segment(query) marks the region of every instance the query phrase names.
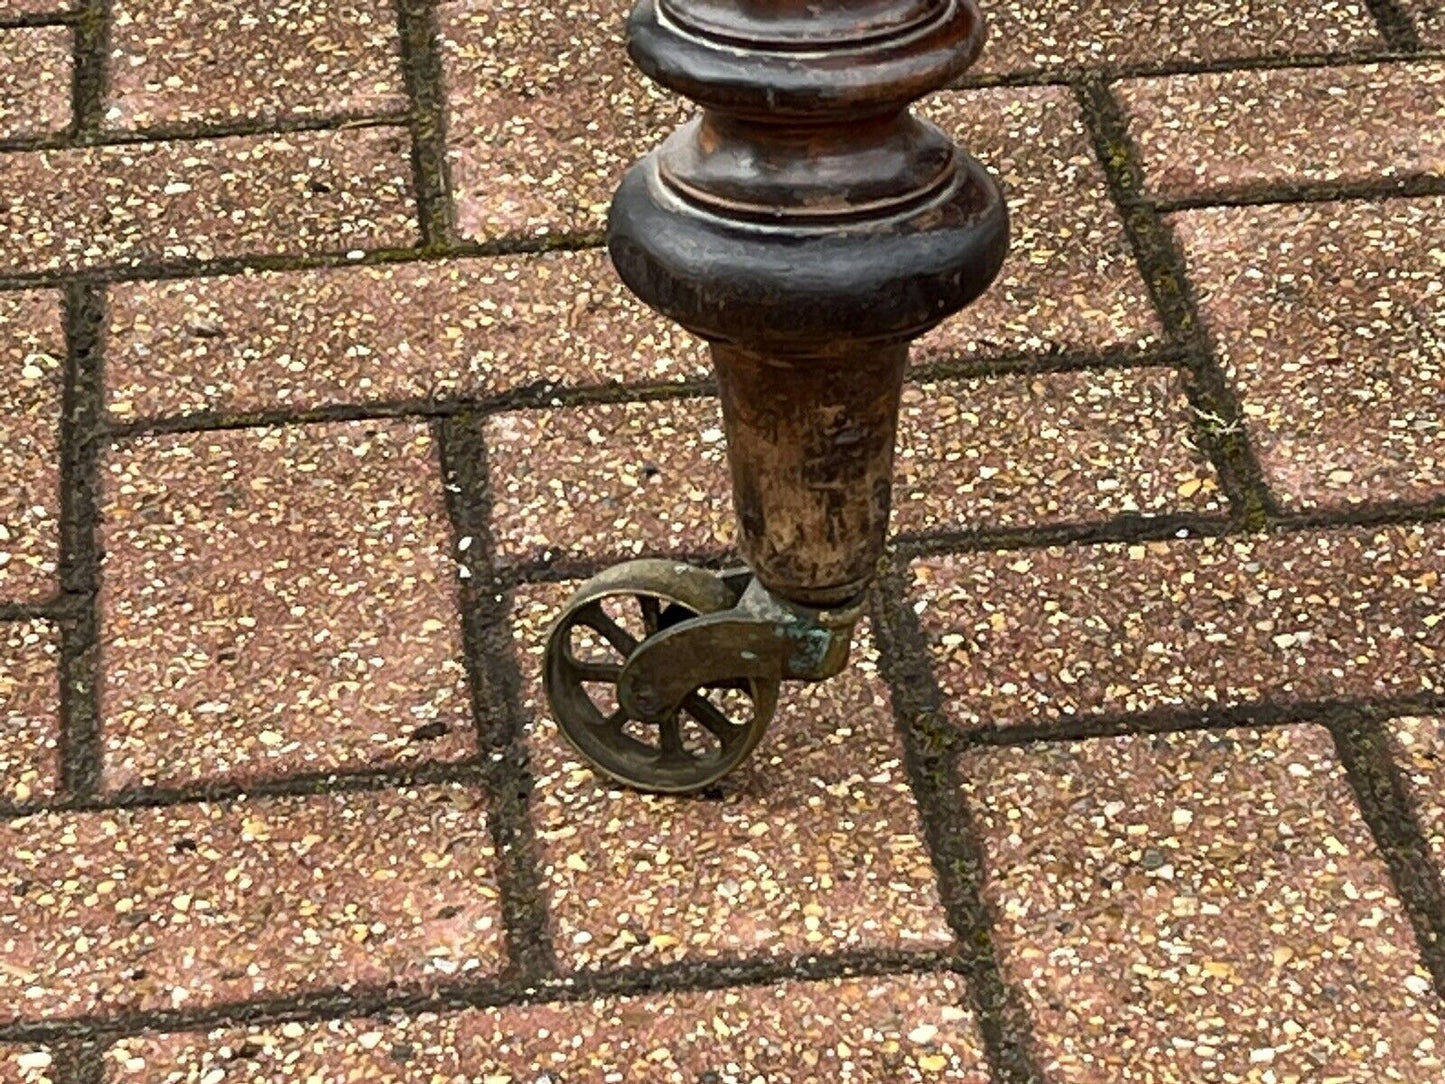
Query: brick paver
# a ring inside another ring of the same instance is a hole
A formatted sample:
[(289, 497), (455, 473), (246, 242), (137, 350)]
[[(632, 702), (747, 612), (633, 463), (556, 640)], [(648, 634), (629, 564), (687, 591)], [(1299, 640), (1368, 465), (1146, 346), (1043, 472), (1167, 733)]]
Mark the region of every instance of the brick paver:
[(531, 410), (496, 415), (485, 428), (494, 504), (494, 541), (498, 557), (506, 563), (555, 558), (622, 559), (656, 553), (718, 551), (732, 545), (734, 533), (720, 406), (714, 398), (602, 405), (549, 411)]
[(0, 1044), (0, 1084), (56, 1084), (54, 1056), (47, 1048), (16, 1044)]
[(7, 966), (0, 968), (0, 1022), (79, 1015), (110, 1016), (122, 1011), (195, 1008), (227, 1002), (339, 988), (434, 988), (452, 976), (488, 973), (500, 964), (500, 923), (491, 847), (479, 793), (462, 787), (433, 787), (85, 813), (40, 814), (0, 825), (0, 887), (4, 898), (24, 902), (0, 914), (0, 946)]
[(105, 560), (100, 604), (104, 670), (101, 697), (108, 786), (172, 785), (332, 771), (464, 756), (475, 748), (461, 653), (455, 565), (434, 442), (424, 427), (407, 422), (371, 422), (153, 437), (120, 444), (105, 457), (102, 532)]
[(1272, 490), (1288, 508), (1399, 500), (1432, 500), (1445, 494), (1445, 296), (1441, 290), (1445, 253), (1439, 243), (1445, 224), (1445, 199), (1213, 209), (1173, 217), (1215, 348), (1239, 389), (1251, 439)]
[(989, 22), (989, 42), (974, 72), (989, 73), (1193, 61), (1212, 62), (1253, 57), (1327, 53), (1380, 46), (1377, 30), (1364, 3), (1332, 2), (1303, 6), (1235, 0), (998, 0), (984, 8)]
[(0, 294), (0, 440), (0, 573), (0, 602), (37, 602), (55, 593), (59, 550), (60, 481), (59, 454), (63, 373), (66, 348), (60, 295), (47, 290)]
[(383, 0), (291, 0), (250, 9), (214, 0), (117, 0), (112, 9), (106, 127), (133, 130), (189, 124), (220, 124), (334, 114), (392, 114), (405, 109), (395, 8)]
[(608, 202), (626, 166), (689, 115), (691, 106), (642, 78), (627, 60), (621, 32), (630, 4), (616, 0), (573, 0), (539, 7), (525, 0), (458, 0), (441, 6), (439, 18), (449, 110), (448, 142), (459, 229), (469, 238), (594, 231), (603, 227)]
[(987, 377), (914, 386), (905, 390), (895, 471), (895, 530), (902, 532), (1032, 526), (1047, 523), (1099, 520), (1116, 515), (1151, 515), (1168, 512), (1218, 513), (1224, 504), (1211, 468), (1192, 446), (1188, 405), (1172, 370), (1138, 370)]
[(1257, 187), (1280, 188), (1326, 183), (1356, 183), (1388, 178), (1403, 180), (1445, 175), (1445, 62), (1425, 61), (1416, 63), (1228, 72), (1127, 81), (1114, 88), (1131, 117), (1131, 134), (1139, 151), (1147, 190), (1161, 196), (1224, 196)]
[(409, 246), (418, 239), (411, 193), (410, 142), (405, 130), (385, 127), (206, 140), (167, 142), (0, 154), (0, 232), (9, 240), (0, 259), (0, 273), (22, 273), (261, 255), (287, 256)]
[[(912, 386), (905, 391), (896, 470), (894, 529), (904, 532), (1025, 526), (1130, 514), (1221, 511), (1222, 501), (1212, 470), (1189, 443), (1188, 410), (1175, 377), (1161, 371), (997, 377)], [(720, 407), (710, 398), (510, 412), (495, 416), (487, 426), (496, 552), (505, 563), (571, 558), (616, 559), (662, 553), (722, 551), (735, 540)]]
[(998, 726), (1173, 707), (1195, 710), (1264, 700), (1276, 703), (1427, 694), (1437, 689), (1445, 642), (1437, 573), (1445, 559), (1445, 528), (1436, 526), (1315, 531), (1248, 538), (1064, 547), (928, 559), (912, 569), (917, 605), (938, 666), (950, 716), (963, 726)]
[(495, 395), (533, 386), (583, 387), (705, 378), (711, 370), (701, 343), (647, 310), (622, 286), (602, 252), (594, 250), (501, 258), (276, 272), (171, 281), (136, 281), (112, 286), (106, 376), (109, 409), (120, 421), (213, 410), (225, 412), (312, 408), (334, 404)]
[[(0, 1), (0, 562), (0, 1084), (361, 1080), (501, 1084), (984, 1081), (1443, 1083), (1439, 945), (1413, 939), (1445, 923), (1428, 885), (1445, 867), (1440, 708), (1445, 616), (1441, 597), (1442, 198), (1428, 196), (1442, 178), (1440, 4), (1231, 0), (996, 0), (979, 80), (1011, 84), (943, 91), (922, 108), (995, 170), (1008, 193), (1014, 247), (993, 291), (920, 342), (901, 420), (892, 561), (913, 578), (908, 598), (877, 590), (849, 670), (819, 687), (789, 683), (763, 745), (739, 772), (694, 798), (645, 797), (602, 783), (561, 741), (539, 688), (543, 635), (573, 584), (536, 582), (643, 553), (726, 555), (735, 533), (720, 421), (704, 347), (630, 298), (597, 242), (622, 170), (693, 110), (636, 73), (621, 42), (628, 0), (286, 0), (271, 6), (206, 0)], [(1327, 733), (1302, 721), (1404, 714), (1376, 724), (1391, 744), (1350, 741), (1347, 777)], [(1413, 817), (1388, 824), (1389, 794), (1369, 793), (1369, 827), (1350, 792), (1386, 778), (1391, 756)], [(438, 441), (478, 430), (472, 471), (442, 472)], [(1182, 310), (1196, 303), (1213, 356), (1198, 356)], [(1268, 490), (1231, 506), (1214, 471), (1250, 485)], [(1404, 11), (1427, 52), (1409, 57)], [(943, 742), (933, 712), (963, 732)]]
[(534, 808), (558, 956), (577, 969), (662, 963), (720, 956), (739, 958), (871, 948), (910, 949), (946, 947), (951, 941), (893, 730), (890, 700), (865, 628), (848, 673), (820, 687), (788, 689), (767, 736), (744, 768), (724, 782), (722, 800), (682, 802), (612, 789), (577, 761), (556, 731), (537, 680), (546, 630), (576, 585), (563, 584), (520, 592), (514, 609), (514, 636), (525, 681), (523, 709), (530, 719), (531, 768), (537, 780)]
[(1145, 346), (1158, 339), (1159, 329), (1147, 292), (1131, 256), (1128, 241), (1072, 94), (1061, 86), (941, 93), (927, 100), (921, 111), (988, 165), (1005, 189), (1011, 214), (1011, 251), (999, 279), (981, 300), (918, 342), (914, 357), (926, 361), (957, 355), (1029, 354)]
[(1247, 1080), (1442, 1081), (1441, 1004), (1421, 966), (1411, 927), (1392, 891), (1389, 874), (1351, 797), (1327, 731), (1311, 726), (1270, 731), (1156, 735), (984, 751), (965, 757), (959, 772), (986, 849), (985, 895), (994, 913), (1002, 970), (1027, 1000), (1044, 1075), (1051, 1082)]
[(41, 136), (65, 130), (70, 121), (72, 58), (71, 32), (67, 27), (43, 26), (0, 30), (0, 139)]
[(0, 19), (10, 20), (28, 17), (41, 17), (61, 15), (72, 12), (78, 7), (79, 0), (0, 0)]
[(1439, 49), (1445, 47), (1445, 5), (1439, 0), (1400, 0), (1399, 6), (1411, 19), (1421, 43), (1427, 48)]
[(364, 1080), (387, 1084), (431, 1084), (436, 1081), (523, 1082), (582, 1082), (763, 1081), (784, 1084), (837, 1080), (858, 1084), (946, 1081), (950, 1084), (988, 1084), (972, 1016), (958, 1006), (964, 996), (962, 980), (950, 975), (922, 975), (744, 987), (734, 990), (662, 994), (567, 1004), (559, 1003), (387, 1020), (357, 1020), (312, 1027), (295, 1025), (123, 1040), (105, 1058), (108, 1084), (158, 1080), (220, 1080), (241, 1082)]
[(1399, 766), (1403, 773), (1424, 832), (1442, 877), (1445, 878), (1445, 796), (1445, 717), (1408, 717), (1391, 721), (1389, 728)]
[(59, 686), (58, 665), (58, 638), (55, 629), (44, 621), (9, 623), (0, 628), (0, 803), (23, 806), (54, 796), (59, 784), (58, 750), (60, 743), (60, 721), (56, 710)]

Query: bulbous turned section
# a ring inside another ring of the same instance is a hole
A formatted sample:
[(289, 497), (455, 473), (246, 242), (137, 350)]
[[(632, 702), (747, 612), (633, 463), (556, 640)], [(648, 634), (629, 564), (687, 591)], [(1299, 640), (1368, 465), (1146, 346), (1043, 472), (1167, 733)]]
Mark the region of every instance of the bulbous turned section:
[(837, 118), (901, 108), (956, 78), (974, 61), (983, 43), (983, 23), (974, 0), (879, 0), (812, 4), (790, 0), (639, 0), (628, 22), (628, 50), (636, 65), (651, 78), (701, 105), (764, 120)]
[(694, 0), (690, 3), (661, 0), (661, 10), (674, 22), (695, 33), (745, 46), (783, 50), (849, 47), (897, 36), (924, 25), (934, 17), (941, 5), (935, 0), (910, 0), (901, 4), (892, 0), (838, 0), (822, 5), (813, 0), (782, 2), (766, 0)]
[(937, 196), (955, 176), (959, 162), (955, 147), (943, 132), (904, 111), (862, 119), (849, 126), (758, 125), (713, 110), (690, 122), (668, 139), (657, 154), (660, 181), (683, 198), (724, 217), (761, 221), (834, 222), (899, 214)]
[(911, 102), (957, 77), (975, 59), (984, 35), (975, 0), (640, 0), (629, 21), (629, 51), (644, 73), (701, 104), (703, 112), (630, 170), (613, 201), (608, 244), (619, 275), (642, 300), (714, 344), (744, 554), (762, 585), (781, 598), (821, 608), (843, 604), (867, 587), (886, 537), (894, 435), (908, 342), (973, 300), (994, 280), (1006, 252), (1008, 227), (1003, 196), (988, 173), (938, 129), (910, 114)]
[(640, 0), (629, 22), (629, 49), (643, 71), (704, 105), (702, 113), (629, 171), (612, 205), (608, 243), (620, 275), (645, 302), (709, 340), (743, 343), (759, 349), (804, 350), (829, 339), (906, 341), (972, 301), (995, 277), (1008, 241), (1003, 197), (983, 168), (933, 126), (910, 115), (908, 103), (957, 76), (975, 58), (983, 27), (973, 0), (852, 0), (824, 5), (793, 0)]

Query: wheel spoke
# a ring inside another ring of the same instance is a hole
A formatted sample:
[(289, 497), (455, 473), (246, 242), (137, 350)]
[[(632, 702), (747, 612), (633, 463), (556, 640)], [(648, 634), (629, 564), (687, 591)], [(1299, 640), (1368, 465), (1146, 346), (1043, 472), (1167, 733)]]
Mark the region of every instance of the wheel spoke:
[(703, 696), (697, 693), (691, 693), (682, 702), (682, 709), (700, 723), (726, 746), (741, 732), (741, 728), (735, 724), (718, 708)]
[(682, 743), (681, 726), (681, 721), (677, 712), (673, 712), (663, 720), (660, 726), (660, 749), (661, 759), (665, 761), (676, 761), (689, 759)]
[(588, 660), (580, 660), (570, 656), (567, 661), (576, 680), (583, 682), (595, 682), (616, 685), (620, 679), (623, 668), (621, 664)]
[(599, 728), (620, 733), (629, 716), (624, 708), (619, 707), (603, 719)]
[(638, 647), (638, 640), (625, 630), (604, 611), (599, 600), (577, 613), (577, 623), (599, 634), (609, 644), (626, 658)]
[(650, 595), (637, 595), (636, 597), (642, 616), (646, 636), (650, 636), (659, 630), (662, 610), (660, 601), (657, 597)]

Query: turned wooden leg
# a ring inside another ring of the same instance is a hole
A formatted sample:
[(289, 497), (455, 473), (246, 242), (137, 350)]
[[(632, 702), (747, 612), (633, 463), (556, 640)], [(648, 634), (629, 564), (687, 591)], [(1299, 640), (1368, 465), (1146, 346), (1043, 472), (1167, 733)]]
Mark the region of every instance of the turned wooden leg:
[[(720, 387), (742, 551), (752, 576), (719, 576), (667, 562), (637, 562), (611, 570), (583, 588), (555, 631), (549, 649), (548, 686), (564, 732), (602, 770), (639, 787), (679, 791), (705, 786), (736, 766), (758, 741), (784, 679), (821, 680), (845, 665), (848, 639), (886, 538), (894, 440), (909, 342), (983, 293), (998, 272), (1008, 244), (1005, 203), (994, 180), (944, 133), (912, 115), (911, 103), (962, 74), (983, 44), (982, 21), (973, 0), (640, 0), (629, 21), (629, 52), (645, 74), (699, 104), (702, 112), (629, 171), (612, 204), (608, 245), (620, 276), (643, 301), (709, 341)], [(605, 639), (617, 658), (611, 662), (575, 658), (577, 636)], [(583, 673), (616, 689), (616, 710), (598, 708)], [(642, 624), (622, 636), (623, 619), (608, 611), (632, 599)]]

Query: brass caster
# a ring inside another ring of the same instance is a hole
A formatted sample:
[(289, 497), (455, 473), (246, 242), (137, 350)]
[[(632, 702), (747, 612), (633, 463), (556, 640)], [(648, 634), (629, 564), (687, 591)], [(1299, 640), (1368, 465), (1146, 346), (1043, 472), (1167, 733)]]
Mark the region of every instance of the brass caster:
[(609, 777), (642, 791), (678, 794), (705, 789), (738, 766), (761, 740), (778, 701), (779, 678), (762, 673), (711, 676), (682, 688), (669, 703), (643, 713), (621, 688), (625, 667), (647, 643), (690, 620), (730, 610), (738, 600), (735, 582), (698, 568), (670, 560), (639, 560), (616, 566), (587, 581), (572, 598), (549, 634), (545, 666), (545, 688), (556, 720), (564, 736), (591, 765)]
[(550, 633), (544, 681), (553, 712), (565, 737), (594, 767), (613, 778), (647, 792), (684, 793), (706, 788), (737, 767), (758, 744), (776, 707), (781, 680), (821, 681), (844, 668), (861, 604), (825, 610), (793, 604), (772, 595), (745, 570), (720, 575), (668, 560), (639, 560), (609, 569), (581, 586)]

